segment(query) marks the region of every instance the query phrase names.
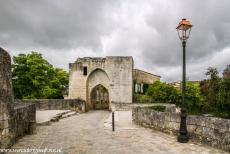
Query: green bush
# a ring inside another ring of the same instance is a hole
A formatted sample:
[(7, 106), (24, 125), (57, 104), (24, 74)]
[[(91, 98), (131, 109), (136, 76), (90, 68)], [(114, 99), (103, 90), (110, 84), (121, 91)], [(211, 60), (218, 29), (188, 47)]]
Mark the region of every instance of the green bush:
[(161, 83), (160, 81), (156, 81), (155, 83), (149, 86), (147, 91), (146, 94), (150, 97), (156, 102), (163, 103), (173, 103), (178, 104), (179, 102), (179, 94), (177, 90), (172, 86), (165, 83)]
[[(182, 102), (182, 94), (181, 90), (178, 90), (171, 85), (164, 83), (160, 83), (162, 82), (158, 81), (151, 85), (150, 85), (148, 89), (146, 94), (154, 100), (154, 102), (165, 103), (172, 103), (178, 105), (176, 106), (180, 106)], [(197, 84), (195, 84), (188, 82), (186, 84), (186, 103), (188, 111), (191, 114), (199, 114), (202, 110), (204, 106), (204, 99), (200, 91), (200, 86)]]

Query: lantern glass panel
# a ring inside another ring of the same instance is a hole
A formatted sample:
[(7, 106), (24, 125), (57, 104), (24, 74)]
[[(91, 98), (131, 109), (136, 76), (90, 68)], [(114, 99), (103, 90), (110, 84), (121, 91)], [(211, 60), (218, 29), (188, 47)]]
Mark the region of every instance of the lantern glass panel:
[(178, 35), (181, 40), (186, 41), (189, 37), (191, 29), (192, 26), (190, 22), (185, 19), (182, 19), (182, 20), (179, 24), (176, 29), (177, 29)]

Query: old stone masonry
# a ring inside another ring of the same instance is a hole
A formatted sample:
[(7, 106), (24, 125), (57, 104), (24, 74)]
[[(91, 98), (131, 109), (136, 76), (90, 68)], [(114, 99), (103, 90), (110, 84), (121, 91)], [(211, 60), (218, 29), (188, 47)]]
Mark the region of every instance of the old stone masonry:
[(66, 97), (70, 99), (77, 98), (82, 99), (86, 101), (86, 109), (111, 109), (111, 103), (120, 103), (131, 104), (133, 101), (133, 85), (135, 88), (135, 92), (143, 92), (143, 84), (151, 84), (156, 81), (160, 80), (160, 76), (145, 72), (134, 68), (134, 62), (132, 57), (127, 57), (110, 56), (103, 58), (94, 58), (88, 57), (82, 58), (78, 58), (76, 62), (69, 64), (69, 95)]

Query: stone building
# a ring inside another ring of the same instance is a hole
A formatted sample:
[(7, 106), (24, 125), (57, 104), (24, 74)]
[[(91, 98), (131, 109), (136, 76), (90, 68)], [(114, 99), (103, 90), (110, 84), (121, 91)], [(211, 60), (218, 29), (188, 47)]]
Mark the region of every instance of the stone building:
[[(92, 57), (79, 58), (73, 63), (69, 63), (69, 91), (68, 98), (71, 99), (78, 98), (82, 99), (86, 101), (86, 109), (111, 109), (111, 103), (128, 103), (128, 104), (133, 102), (133, 84), (134, 78), (138, 79), (137, 83), (141, 83), (148, 80), (148, 83), (152, 83), (157, 80), (160, 80), (160, 76), (150, 75), (149, 73), (138, 71), (133, 69), (134, 65), (133, 58), (129, 56), (125, 57), (112, 56), (108, 56), (104, 58), (90, 58)], [(143, 80), (139, 79), (142, 78)]]
[(148, 72), (142, 71), (144, 70), (134, 69), (133, 72), (133, 78), (135, 86), (135, 93), (143, 93), (144, 91), (144, 86), (147, 85), (148, 85), (155, 83), (153, 82), (160, 81), (161, 76), (156, 75)]

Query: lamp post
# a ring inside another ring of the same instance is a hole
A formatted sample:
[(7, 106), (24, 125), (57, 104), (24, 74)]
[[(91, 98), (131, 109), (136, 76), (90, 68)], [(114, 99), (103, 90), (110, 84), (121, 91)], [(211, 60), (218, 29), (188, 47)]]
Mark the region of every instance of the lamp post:
[(188, 137), (186, 121), (187, 114), (185, 102), (186, 88), (186, 42), (189, 37), (192, 25), (191, 25), (190, 21), (186, 20), (187, 19), (182, 19), (176, 29), (177, 29), (178, 35), (181, 41), (182, 41), (183, 53), (183, 62), (182, 83), (182, 97), (181, 114), (181, 118), (180, 127), (179, 131), (178, 142), (185, 143), (187, 143), (189, 139)]

